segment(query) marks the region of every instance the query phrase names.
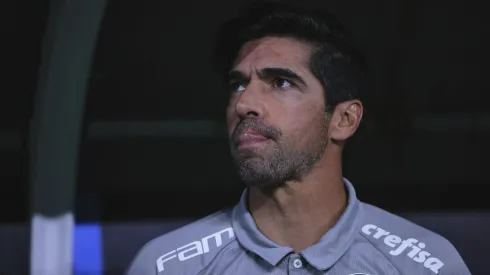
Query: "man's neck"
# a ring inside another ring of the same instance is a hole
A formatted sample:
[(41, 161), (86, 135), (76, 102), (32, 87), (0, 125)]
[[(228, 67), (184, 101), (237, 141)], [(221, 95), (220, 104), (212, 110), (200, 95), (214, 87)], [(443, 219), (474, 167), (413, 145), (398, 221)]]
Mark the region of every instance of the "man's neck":
[(290, 247), (299, 252), (316, 243), (329, 229), (333, 227), (343, 212), (347, 204), (347, 195), (343, 183), (340, 164), (336, 167), (337, 162), (331, 163), (324, 159), (311, 171), (305, 176), (301, 182), (289, 182), (271, 191), (256, 187), (249, 188), (249, 209), (260, 231), (270, 239), (280, 245)]

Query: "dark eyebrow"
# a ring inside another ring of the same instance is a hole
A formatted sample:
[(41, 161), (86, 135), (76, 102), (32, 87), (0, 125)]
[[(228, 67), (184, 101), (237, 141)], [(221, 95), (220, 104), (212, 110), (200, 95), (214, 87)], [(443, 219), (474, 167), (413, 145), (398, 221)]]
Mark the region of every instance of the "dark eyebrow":
[(271, 79), (276, 78), (284, 78), (289, 80), (294, 81), (304, 86), (307, 86), (306, 83), (303, 78), (298, 75), (293, 71), (289, 69), (285, 68), (264, 68), (258, 71), (257, 70), (257, 75), (261, 78)]
[[(285, 68), (276, 68), (270, 67), (272, 68), (264, 68), (257, 71), (257, 75), (262, 79), (284, 78), (289, 80), (294, 81), (303, 86), (307, 86), (305, 80), (293, 71), (289, 69)], [(243, 73), (237, 70), (233, 70), (229, 72), (228, 77), (229, 80), (237, 80), (245, 83), (250, 81), (250, 78)]]

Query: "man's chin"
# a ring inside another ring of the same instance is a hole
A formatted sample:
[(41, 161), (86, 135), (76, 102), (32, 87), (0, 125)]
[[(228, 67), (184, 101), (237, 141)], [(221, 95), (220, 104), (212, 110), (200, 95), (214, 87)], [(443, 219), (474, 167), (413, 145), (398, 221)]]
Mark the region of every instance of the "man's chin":
[(258, 155), (252, 154), (248, 155), (240, 155), (235, 157), (235, 162), (240, 170), (249, 170), (254, 171), (251, 173), (255, 173), (255, 171), (259, 171), (264, 168), (265, 164), (264, 158)]
[(244, 183), (246, 187), (254, 187), (263, 189), (264, 188), (268, 190), (273, 189), (282, 185), (284, 182), (279, 181), (275, 181), (268, 177), (244, 177), (241, 175), (240, 177), (242, 182)]
[(269, 171), (266, 171), (266, 166), (261, 159), (255, 158), (250, 158), (238, 164), (238, 175), (241, 180), (246, 186), (250, 187), (254, 186), (258, 187), (265, 186), (269, 185), (273, 180), (273, 178)]
[(245, 176), (240, 175), (241, 180), (245, 185), (247, 187), (264, 187), (271, 186), (272, 184), (271, 182), (262, 178), (253, 177)]
[(233, 158), (235, 162), (238, 166), (259, 166), (264, 165), (265, 158), (264, 158), (263, 154), (261, 154), (252, 150), (241, 150), (239, 151), (235, 151), (233, 154)]
[(255, 158), (260, 157), (265, 153), (262, 149), (258, 148), (242, 148), (238, 149), (235, 149), (234, 154), (235, 159), (238, 160), (244, 161), (251, 158)]

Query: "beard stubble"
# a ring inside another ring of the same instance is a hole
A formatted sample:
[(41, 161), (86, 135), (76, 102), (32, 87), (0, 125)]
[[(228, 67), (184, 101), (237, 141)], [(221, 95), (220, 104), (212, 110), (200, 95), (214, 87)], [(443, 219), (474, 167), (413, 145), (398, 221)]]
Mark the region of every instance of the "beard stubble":
[[(247, 119), (242, 121), (236, 128), (232, 135), (231, 144), (233, 156), (239, 177), (248, 186), (259, 186), (263, 187), (268, 186), (280, 185), (288, 181), (300, 181), (303, 176), (310, 171), (323, 156), (328, 140), (328, 126), (329, 117), (325, 112), (313, 119), (309, 125), (305, 125), (287, 136), (274, 126), (265, 124), (257, 119)], [(238, 150), (233, 142), (238, 135), (246, 129), (251, 129), (269, 138), (266, 148), (258, 149), (248, 149)]]

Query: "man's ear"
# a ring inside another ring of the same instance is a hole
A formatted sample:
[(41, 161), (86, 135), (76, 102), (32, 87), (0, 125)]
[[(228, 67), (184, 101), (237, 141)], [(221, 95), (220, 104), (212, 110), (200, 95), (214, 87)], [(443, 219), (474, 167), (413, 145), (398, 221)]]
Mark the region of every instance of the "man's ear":
[(355, 133), (361, 121), (363, 114), (363, 107), (362, 103), (358, 100), (351, 100), (340, 103), (336, 106), (333, 111), (329, 125), (330, 138), (334, 140), (341, 141), (345, 141)]

